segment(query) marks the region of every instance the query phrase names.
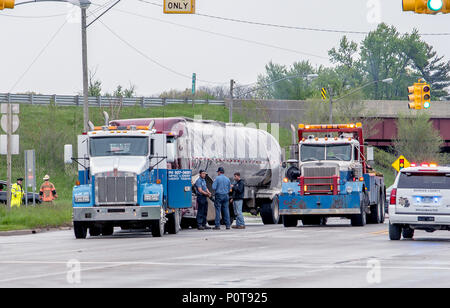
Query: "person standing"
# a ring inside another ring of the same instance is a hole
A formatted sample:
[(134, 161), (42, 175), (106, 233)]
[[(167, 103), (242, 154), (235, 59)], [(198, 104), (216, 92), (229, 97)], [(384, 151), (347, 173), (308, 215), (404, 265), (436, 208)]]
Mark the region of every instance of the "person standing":
[(49, 175), (45, 175), (44, 179), (43, 177), (44, 182), (41, 186), (40, 188), (39, 197), (41, 201), (46, 202), (51, 202), (58, 197), (56, 191), (54, 184), (49, 181)]
[(20, 207), (22, 204), (22, 200), (24, 196), (24, 193), (22, 185), (23, 179), (24, 178), (18, 178), (16, 183), (12, 185), (11, 190), (11, 207), (15, 207), (20, 208)]
[(223, 167), (219, 167), (217, 171), (218, 175), (214, 182), (212, 187), (215, 192), (215, 210), (216, 214), (215, 221), (215, 226), (214, 230), (220, 230), (221, 215), (223, 210), (224, 221), (226, 225), (226, 229), (229, 230), (231, 226), (229, 207), (229, 193), (231, 189), (231, 183), (229, 179), (224, 175), (225, 172)]
[(206, 183), (206, 176), (207, 174), (205, 170), (200, 170), (200, 176), (195, 183), (196, 192), (197, 198), (197, 225), (199, 230), (212, 229), (207, 226), (207, 222), (208, 204), (207, 198), (212, 195), (208, 189)]
[(239, 172), (234, 173), (234, 179), (235, 183), (232, 186), (232, 197), (231, 202), (233, 202), (233, 206), (234, 212), (236, 216), (236, 225), (232, 227), (235, 229), (245, 229), (245, 223), (243, 213), (243, 203), (245, 186), (243, 181)]

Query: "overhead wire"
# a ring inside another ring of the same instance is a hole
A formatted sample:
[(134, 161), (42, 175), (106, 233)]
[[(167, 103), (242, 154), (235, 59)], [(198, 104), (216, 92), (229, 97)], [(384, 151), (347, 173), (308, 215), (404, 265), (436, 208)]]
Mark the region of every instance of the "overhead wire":
[(49, 41), (47, 42), (38, 54), (33, 60), (20, 77), (18, 78), (9, 91), (10, 92), (12, 92), (15, 88), (23, 79), (33, 66), (47, 49), (54, 40), (62, 30), (67, 23), (68, 21), (66, 18), (64, 22), (51, 37)]
[(192, 30), (210, 34), (227, 38), (248, 43), (276, 49), (294, 53), (306, 56), (318, 58), (328, 60), (328, 58), (323, 56), (318, 55), (297, 50), (279, 46), (267, 43), (257, 41), (235, 36), (203, 29), (196, 27), (181, 24), (161, 19), (140, 14), (120, 9), (114, 9), (114, 10), (122, 13), (131, 15), (155, 21), (172, 25)]
[[(179, 72), (165, 65), (160, 62), (149, 56), (145, 53), (123, 38), (101, 20), (98, 21), (114, 36), (123, 43), (146, 59), (152, 63), (174, 74), (187, 79), (192, 79), (192, 76)], [(197, 81), (205, 83), (214, 84), (226, 84), (226, 82), (218, 82), (201, 79), (197, 79)]]
[[(277, 28), (286, 29), (307, 31), (320, 32), (331, 33), (348, 34), (368, 35), (371, 32), (365, 31), (357, 31), (337, 29), (320, 28), (306, 27), (295, 26), (267, 23), (246, 20), (219, 16), (207, 14), (199, 13), (196, 12), (195, 15), (220, 20), (245, 24), (261, 26)], [(425, 36), (449, 36), (450, 34), (449, 32), (444, 32), (442, 33), (420, 33), (420, 35)], [(159, 3), (157, 3), (144, 0), (137, 0), (137, 1), (151, 5), (159, 7), (164, 7)]]

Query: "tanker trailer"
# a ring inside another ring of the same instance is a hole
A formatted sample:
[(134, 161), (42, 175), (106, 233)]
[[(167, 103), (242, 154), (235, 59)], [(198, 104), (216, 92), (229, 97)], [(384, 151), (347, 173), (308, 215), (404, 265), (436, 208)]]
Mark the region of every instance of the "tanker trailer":
[[(244, 200), (243, 211), (256, 215), (260, 214), (264, 224), (277, 224), (280, 220), (278, 195), (281, 191), (282, 173), (282, 152), (278, 141), (270, 134), (263, 130), (248, 127), (238, 124), (204, 120), (196, 120), (181, 118), (154, 118), (119, 120), (112, 121), (110, 125), (121, 126), (127, 126), (131, 125), (142, 126), (148, 125), (151, 121), (155, 121), (154, 127), (156, 131), (167, 134), (167, 157), (168, 168), (183, 168), (192, 170), (193, 184), (198, 177), (200, 169), (206, 170), (208, 189), (213, 193), (212, 184), (217, 175), (216, 170), (220, 167), (225, 168), (225, 175), (233, 182), (234, 172), (240, 172), (246, 186)], [(196, 201), (196, 196), (193, 196), (193, 203), (191, 208), (183, 210), (182, 227), (195, 227), (197, 210)], [(209, 200), (208, 221), (214, 221), (215, 215), (213, 200)], [(233, 217), (233, 210), (231, 205), (230, 213)]]

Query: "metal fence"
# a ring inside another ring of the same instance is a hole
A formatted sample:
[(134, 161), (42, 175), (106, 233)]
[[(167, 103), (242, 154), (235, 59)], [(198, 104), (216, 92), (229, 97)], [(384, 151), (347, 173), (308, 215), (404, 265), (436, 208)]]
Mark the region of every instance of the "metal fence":
[[(89, 97), (89, 107), (96, 107), (109, 106), (112, 104), (116, 104), (120, 103), (123, 106), (140, 106), (144, 108), (147, 107), (156, 107), (174, 104), (206, 104), (224, 106), (226, 101), (220, 100), (192, 100), (192, 98), (180, 99), (163, 98), (141, 97), (124, 98), (118, 97), (110, 97), (100, 96), (98, 97)], [(55, 95), (22, 94), (5, 94), (0, 93), (0, 103), (6, 103), (8, 102), (13, 103), (37, 105), (48, 105), (52, 103), (59, 106), (83, 106), (83, 96)]]

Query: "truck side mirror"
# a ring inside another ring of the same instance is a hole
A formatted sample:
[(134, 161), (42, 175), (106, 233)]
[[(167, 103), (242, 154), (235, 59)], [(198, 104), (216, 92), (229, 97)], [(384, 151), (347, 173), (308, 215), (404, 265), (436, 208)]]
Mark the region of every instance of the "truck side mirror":
[(367, 147), (367, 161), (374, 161), (374, 148), (370, 146), (371, 147)]
[(72, 158), (73, 154), (72, 145), (70, 144), (68, 144), (64, 146), (64, 163), (67, 164), (72, 164)]
[(176, 153), (176, 143), (168, 143), (167, 146), (167, 163), (174, 163), (176, 158), (175, 159)]

